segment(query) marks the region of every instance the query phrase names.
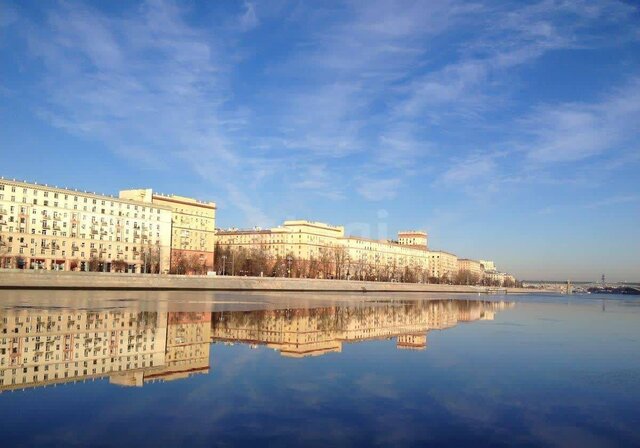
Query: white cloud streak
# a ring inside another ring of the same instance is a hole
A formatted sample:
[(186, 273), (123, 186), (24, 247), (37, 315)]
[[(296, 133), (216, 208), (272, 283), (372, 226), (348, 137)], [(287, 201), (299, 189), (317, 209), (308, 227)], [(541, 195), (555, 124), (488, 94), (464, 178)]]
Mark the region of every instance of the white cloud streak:
[(535, 139), (526, 149), (529, 160), (540, 163), (569, 162), (578, 161), (613, 150), (627, 150), (637, 145), (638, 125), (640, 121), (640, 80), (634, 79), (627, 84), (616, 89), (600, 101), (589, 103), (571, 103), (550, 105), (541, 107), (526, 120), (525, 131)]

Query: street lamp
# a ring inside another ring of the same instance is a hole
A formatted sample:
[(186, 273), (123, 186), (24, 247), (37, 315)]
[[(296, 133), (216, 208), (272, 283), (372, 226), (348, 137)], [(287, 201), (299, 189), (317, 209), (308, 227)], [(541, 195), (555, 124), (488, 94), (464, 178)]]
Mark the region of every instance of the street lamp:
[(222, 274), (224, 277), (226, 270), (226, 261), (227, 257), (226, 255), (222, 255), (221, 259), (222, 259)]
[(232, 276), (235, 276), (235, 251), (233, 251), (231, 252), (232, 258), (231, 262), (232, 264)]
[(286, 259), (287, 260), (288, 268), (288, 276), (290, 279), (291, 275), (291, 264), (293, 260), (291, 256), (289, 254)]

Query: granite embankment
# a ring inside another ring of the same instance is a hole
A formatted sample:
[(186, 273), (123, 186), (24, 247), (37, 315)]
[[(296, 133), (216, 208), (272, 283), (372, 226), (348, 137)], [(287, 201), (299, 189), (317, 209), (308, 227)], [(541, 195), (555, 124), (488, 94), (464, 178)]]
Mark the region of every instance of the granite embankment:
[(477, 293), (490, 292), (525, 293), (537, 291), (517, 288), (492, 288), (477, 286), (399, 283), (395, 282), (375, 282), (336, 280), (254, 277), (158, 275), (43, 271), (0, 270), (0, 289), (75, 289), (98, 290), (173, 290), (254, 291), (365, 292), (417, 292)]

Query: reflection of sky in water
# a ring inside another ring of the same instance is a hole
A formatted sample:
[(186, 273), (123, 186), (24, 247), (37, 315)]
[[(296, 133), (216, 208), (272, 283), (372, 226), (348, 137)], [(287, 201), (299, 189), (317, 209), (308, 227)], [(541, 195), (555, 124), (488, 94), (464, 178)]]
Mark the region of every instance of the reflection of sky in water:
[(568, 303), (564, 299), (519, 301), (515, 307), (495, 312), (495, 320), (475, 320), (428, 333), (426, 350), (398, 350), (395, 339), (379, 339), (356, 343), (342, 343), (341, 352), (300, 359), (282, 356), (279, 352), (260, 345), (215, 343), (210, 346), (210, 373), (162, 383), (145, 383), (143, 387), (120, 387), (101, 380), (34, 388), (0, 394), (0, 417), (3, 423), (3, 445), (195, 445), (268, 443), (274, 445), (309, 444), (380, 445), (435, 442), (439, 445), (508, 445), (613, 446), (640, 444), (640, 356), (640, 309), (635, 301), (607, 300), (604, 313), (601, 301), (575, 298)]

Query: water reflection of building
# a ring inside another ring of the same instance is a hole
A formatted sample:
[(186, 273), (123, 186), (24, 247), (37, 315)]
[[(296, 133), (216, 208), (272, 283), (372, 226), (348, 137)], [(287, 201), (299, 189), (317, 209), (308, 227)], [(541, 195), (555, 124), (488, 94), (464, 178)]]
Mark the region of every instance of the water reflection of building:
[(446, 300), (425, 301), (381, 303), (347, 307), (339, 306), (305, 309), (293, 309), (238, 312), (154, 312), (122, 310), (92, 311), (60, 309), (50, 310), (22, 309), (0, 310), (0, 391), (20, 389), (95, 379), (108, 378), (111, 383), (124, 386), (141, 386), (148, 382), (176, 380), (200, 373), (209, 373), (209, 347), (211, 342), (237, 342), (271, 347), (288, 357), (315, 356), (342, 351), (342, 343), (395, 338), (397, 349), (425, 350), (429, 331), (448, 328), (463, 322), (494, 318), (495, 312), (513, 305), (505, 302)]
[(160, 371), (147, 375), (145, 379), (155, 380), (159, 379), (168, 380), (187, 378), (193, 374), (209, 372), (209, 353), (211, 334), (211, 312), (169, 312), (168, 316), (167, 329), (167, 342), (165, 354), (165, 364)]
[(396, 337), (397, 345), (397, 349), (422, 350), (426, 349), (427, 339), (426, 333), (422, 334), (412, 334), (400, 335)]
[(338, 306), (309, 309), (291, 309), (212, 313), (212, 341), (217, 342), (237, 342), (255, 345), (264, 345), (277, 350), (284, 356), (293, 357), (316, 356), (331, 352), (341, 352), (343, 342), (354, 342), (366, 340), (395, 338), (399, 349), (425, 350), (428, 331), (449, 328), (459, 323), (483, 319), (492, 320), (496, 311), (511, 307), (512, 303), (502, 302), (451, 300), (431, 300), (402, 303), (391, 303), (352, 307), (342, 307)]
[(145, 381), (166, 380), (183, 378), (195, 373), (207, 373), (209, 368), (210, 313), (167, 313), (136, 311), (27, 310), (25, 310), (0, 310), (0, 391), (58, 384), (67, 382), (109, 377), (111, 383), (122, 385), (142, 385)]

